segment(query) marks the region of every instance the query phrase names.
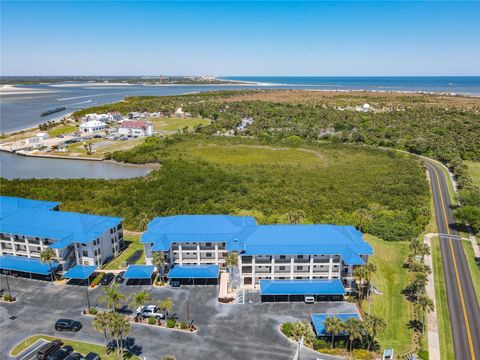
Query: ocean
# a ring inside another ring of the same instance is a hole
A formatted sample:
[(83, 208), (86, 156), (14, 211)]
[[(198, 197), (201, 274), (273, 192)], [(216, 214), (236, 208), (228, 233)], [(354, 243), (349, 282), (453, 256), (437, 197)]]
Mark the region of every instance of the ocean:
[[(240, 77), (222, 77), (225, 79), (258, 83), (254, 85), (189, 85), (149, 86), (139, 85), (123, 86), (103, 85), (87, 83), (65, 83), (30, 85), (24, 85), (13, 88), (11, 92), (0, 92), (0, 132), (10, 132), (30, 128), (47, 121), (59, 118), (70, 112), (83, 108), (119, 101), (126, 96), (144, 96), (149, 95), (158, 96), (175, 95), (196, 92), (229, 89), (256, 89), (261, 88), (296, 89), (335, 90), (360, 90), (432, 92), (443, 92), (461, 94), (473, 94), (480, 95), (480, 77), (293, 77), (269, 77), (244, 76)], [(43, 111), (65, 106), (67, 110), (44, 117), (40, 116)]]

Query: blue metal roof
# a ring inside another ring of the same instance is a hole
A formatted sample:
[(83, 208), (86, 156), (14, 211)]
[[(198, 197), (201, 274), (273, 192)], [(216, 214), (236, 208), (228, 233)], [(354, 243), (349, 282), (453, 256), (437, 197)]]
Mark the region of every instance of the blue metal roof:
[(19, 211), (28, 209), (47, 210), (51, 210), (61, 204), (58, 202), (45, 201), (28, 199), (24, 198), (4, 196), (0, 196), (0, 220)]
[(152, 244), (152, 251), (168, 251), (172, 243), (193, 242), (226, 242), (226, 251), (237, 251), (245, 255), (311, 255), (320, 254), (341, 256), (344, 263), (348, 265), (364, 265), (361, 255), (373, 255), (373, 248), (363, 240), (363, 234), (351, 226), (327, 225), (256, 225), (255, 220), (251, 217), (219, 215), (180, 215), (167, 217), (158, 217), (151, 221), (147, 230), (143, 235), (140, 242)]
[(66, 247), (74, 242), (87, 243), (96, 239), (109, 229), (114, 227), (121, 223), (121, 218), (69, 212), (53, 211), (48, 209), (55, 206), (59, 203), (40, 202), (39, 204), (33, 200), (15, 198), (14, 199), (2, 197), (1, 200), (5, 216), (0, 223), (0, 232), (10, 234), (52, 239), (56, 241), (49, 247), (58, 249)]
[[(42, 263), (39, 259), (33, 258), (29, 258), (17, 256), (4, 255), (0, 257), (0, 268), (7, 270), (24, 272), (37, 274), (44, 275), (50, 275), (51, 271), (48, 263)], [(55, 269), (60, 265), (56, 262), (51, 261), (52, 267)]]
[(345, 295), (345, 290), (339, 279), (323, 280), (322, 279), (316, 280), (272, 280), (260, 279), (260, 294), (263, 295)]
[(338, 317), (341, 321), (345, 321), (351, 318), (356, 318), (360, 320), (362, 319), (358, 313), (323, 313), (321, 314), (312, 314), (311, 319), (317, 336), (323, 336), (327, 335), (324, 324), (325, 320), (330, 317)]
[(87, 279), (95, 272), (97, 268), (96, 266), (80, 265), (76, 265), (67, 271), (64, 275), (65, 278), (70, 279), (79, 279), (83, 280)]
[(126, 279), (151, 279), (153, 273), (155, 269), (156, 268), (152, 265), (129, 265), (123, 277)]
[(172, 279), (185, 278), (218, 278), (219, 274), (219, 265), (176, 265), (168, 272), (168, 278)]

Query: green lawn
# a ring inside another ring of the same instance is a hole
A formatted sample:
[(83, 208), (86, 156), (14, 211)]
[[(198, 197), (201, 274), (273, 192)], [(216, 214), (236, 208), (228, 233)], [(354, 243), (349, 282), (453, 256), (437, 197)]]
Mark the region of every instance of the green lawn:
[(48, 132), (50, 137), (55, 137), (58, 135), (68, 133), (72, 133), (78, 131), (78, 126), (74, 125), (60, 125), (49, 130)]
[(132, 263), (137, 264), (144, 264), (145, 262), (144, 246), (139, 241), (141, 236), (137, 235), (125, 235), (124, 239), (126, 244), (127, 244), (127, 248), (116, 258), (109, 263), (103, 266), (104, 269), (109, 270), (113, 270), (120, 269), (122, 262), (127, 261), (130, 257), (136, 253), (141, 252), (141, 256), (140, 256)]
[(197, 118), (152, 118), (148, 120), (154, 123), (154, 130), (173, 131), (182, 130), (187, 127), (191, 130), (198, 125), (206, 125), (210, 124), (211, 120), (207, 119)]
[[(408, 323), (413, 317), (414, 308), (412, 304), (406, 300), (405, 296), (402, 294), (402, 290), (407, 286), (409, 278), (407, 269), (403, 267), (404, 260), (409, 251), (408, 242), (387, 242), (371, 235), (365, 235), (366, 241), (370, 243), (374, 249), (375, 254), (371, 257), (371, 261), (377, 266), (377, 271), (373, 278), (373, 284), (383, 295), (372, 295), (371, 312), (383, 317), (387, 323), (387, 327), (385, 333), (379, 337), (380, 344), (382, 348), (393, 348), (399, 359), (400, 357), (416, 350), (413, 341), (413, 331), (408, 328)], [(363, 308), (368, 310), (368, 305), (365, 301)]]
[(433, 262), (433, 268), (435, 288), (435, 295), (437, 316), (437, 320), (439, 335), (441, 355), (443, 359), (454, 359), (452, 332), (451, 332), (450, 321), (447, 302), (445, 282), (439, 240), (436, 236), (432, 240), (432, 245), (431, 249)]
[(480, 162), (470, 161), (465, 161), (465, 163), (468, 167), (468, 171), (473, 181), (473, 183), (477, 185), (478, 186), (480, 186)]
[(474, 259), (475, 255), (471, 244), (470, 241), (462, 241), (462, 244), (464, 249), (471, 275), (477, 298), (480, 299), (480, 266), (477, 265)]
[[(101, 359), (106, 360), (116, 360), (120, 359), (120, 355), (113, 352), (107, 353), (105, 346), (85, 342), (75, 341), (63, 338), (47, 336), (48, 335), (36, 335), (28, 338), (24, 340), (12, 349), (11, 353), (12, 357), (17, 355), (24, 350), (40, 339), (51, 341), (56, 339), (60, 339), (65, 345), (69, 345), (73, 347), (75, 352), (79, 352), (85, 355), (90, 352), (94, 352), (100, 355)], [(128, 356), (123, 356), (126, 358), (135, 359), (139, 358), (135, 356), (128, 353)]]

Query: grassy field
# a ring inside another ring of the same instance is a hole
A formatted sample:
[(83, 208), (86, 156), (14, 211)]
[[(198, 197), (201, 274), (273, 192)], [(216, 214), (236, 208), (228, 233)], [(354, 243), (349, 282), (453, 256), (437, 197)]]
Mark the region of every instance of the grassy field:
[[(385, 333), (379, 337), (380, 344), (382, 348), (394, 348), (395, 352), (399, 357), (409, 353), (415, 351), (415, 346), (413, 342), (413, 331), (408, 328), (408, 323), (413, 317), (413, 305), (407, 301), (401, 291), (407, 286), (409, 278), (407, 270), (403, 266), (405, 258), (409, 252), (409, 248), (407, 242), (388, 242), (366, 234), (366, 240), (371, 244), (374, 249), (375, 254), (371, 257), (371, 261), (377, 266), (377, 271), (373, 278), (373, 285), (384, 295), (373, 295), (371, 305), (371, 309), (372, 313), (380, 315), (385, 319), (387, 326)], [(368, 304), (364, 303), (363, 308), (368, 310)]]
[(469, 173), (475, 185), (480, 186), (480, 162), (470, 161), (465, 161), (465, 163), (468, 167)]
[(93, 153), (88, 154), (84, 146), (83, 141), (76, 143), (67, 145), (67, 151), (62, 152), (58, 151), (51, 152), (52, 155), (67, 156), (77, 157), (75, 156), (104, 159), (106, 153), (110, 153), (116, 151), (127, 150), (145, 141), (145, 139), (140, 137), (135, 139), (130, 139), (127, 141), (96, 139), (87, 140), (88, 143), (92, 144)]
[[(24, 340), (12, 349), (11, 353), (12, 357), (17, 355), (24, 350), (40, 339), (51, 341), (56, 339), (60, 339), (65, 345), (69, 345), (73, 347), (75, 352), (79, 352), (85, 355), (90, 352), (94, 352), (100, 355), (101, 359), (106, 360), (116, 360), (120, 359), (120, 355), (116, 354), (113, 352), (108, 352), (105, 346), (84, 342), (77, 341), (73, 341), (68, 339), (43, 335), (36, 335), (28, 338)], [(123, 357), (134, 360), (139, 358), (133, 355), (129, 354)]]
[(112, 261), (104, 266), (103, 268), (107, 270), (113, 270), (120, 269), (122, 262), (125, 262), (131, 257), (135, 254), (141, 254), (141, 256), (138, 256), (133, 263), (136, 264), (144, 264), (145, 262), (144, 246), (140, 242), (140, 235), (129, 234), (124, 236), (125, 244), (127, 244), (127, 248), (116, 258)]
[(470, 242), (468, 241), (462, 241), (462, 244), (464, 249), (471, 275), (477, 298), (480, 299), (480, 266), (477, 265), (474, 259), (474, 254), (472, 246)]
[(172, 131), (183, 130), (186, 126), (189, 130), (193, 130), (195, 126), (200, 125), (206, 125), (210, 124), (211, 120), (207, 119), (197, 118), (151, 118), (147, 120), (154, 123), (154, 129), (158, 131), (158, 130), (163, 131)]
[(450, 324), (444, 277), (443, 267), (440, 249), (439, 239), (435, 236), (432, 240), (432, 245), (431, 250), (433, 262), (433, 269), (435, 288), (435, 295), (438, 327), (439, 333), (441, 355), (443, 359), (454, 359), (453, 342)]
[(49, 136), (52, 137), (56, 137), (56, 136), (61, 134), (72, 133), (78, 131), (78, 126), (74, 125), (59, 125), (61, 126), (57, 126), (48, 131)]

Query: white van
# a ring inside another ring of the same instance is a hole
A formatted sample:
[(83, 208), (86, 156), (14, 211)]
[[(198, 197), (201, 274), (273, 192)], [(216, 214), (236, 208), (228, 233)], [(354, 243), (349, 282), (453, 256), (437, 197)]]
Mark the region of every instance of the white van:
[(315, 303), (315, 297), (313, 296), (304, 296), (304, 302), (308, 304), (312, 304)]

